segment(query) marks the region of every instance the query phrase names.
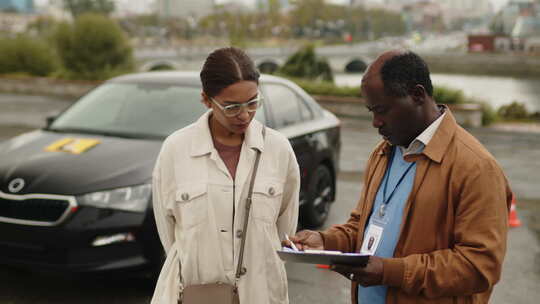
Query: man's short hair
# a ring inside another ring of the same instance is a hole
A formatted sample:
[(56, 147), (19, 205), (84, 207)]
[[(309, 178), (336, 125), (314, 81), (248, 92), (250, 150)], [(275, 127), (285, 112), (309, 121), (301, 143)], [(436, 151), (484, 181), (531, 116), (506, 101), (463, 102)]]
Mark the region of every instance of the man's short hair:
[(381, 71), (381, 76), (384, 87), (385, 93), (390, 96), (397, 97), (404, 97), (410, 94), (410, 91), (418, 84), (424, 87), (428, 96), (433, 96), (433, 88), (428, 67), (425, 61), (419, 56), (413, 52), (409, 51), (395, 56), (385, 61), (382, 66)]

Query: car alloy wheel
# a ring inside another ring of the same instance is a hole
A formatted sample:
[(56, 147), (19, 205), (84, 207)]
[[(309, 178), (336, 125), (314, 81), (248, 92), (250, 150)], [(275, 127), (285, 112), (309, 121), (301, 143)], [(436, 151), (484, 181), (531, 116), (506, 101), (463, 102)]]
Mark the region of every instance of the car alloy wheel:
[(319, 227), (324, 223), (328, 216), (335, 189), (332, 175), (328, 167), (324, 165), (319, 165), (314, 172), (310, 182), (308, 195), (310, 198), (303, 210), (303, 223), (306, 227), (311, 228)]

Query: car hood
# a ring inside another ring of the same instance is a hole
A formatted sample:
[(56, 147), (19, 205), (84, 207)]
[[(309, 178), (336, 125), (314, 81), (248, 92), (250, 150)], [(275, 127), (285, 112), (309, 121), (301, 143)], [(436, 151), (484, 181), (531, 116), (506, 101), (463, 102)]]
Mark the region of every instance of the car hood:
[[(97, 191), (151, 182), (151, 173), (161, 146), (162, 140), (133, 139), (72, 133), (58, 133), (41, 130), (37, 130), (0, 143), (0, 191), (7, 193), (27, 194), (32, 193), (75, 195)], [(13, 191), (15, 183), (11, 182), (18, 178), (24, 180), (24, 187), (18, 191)]]

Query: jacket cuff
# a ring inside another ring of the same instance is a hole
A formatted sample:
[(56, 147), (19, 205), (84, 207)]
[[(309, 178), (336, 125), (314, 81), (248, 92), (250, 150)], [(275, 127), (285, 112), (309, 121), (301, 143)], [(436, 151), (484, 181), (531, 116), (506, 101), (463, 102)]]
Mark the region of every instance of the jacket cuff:
[(333, 234), (324, 232), (319, 232), (323, 240), (323, 248), (326, 250), (337, 250), (338, 248), (338, 239)]
[(401, 287), (403, 282), (405, 266), (403, 259), (397, 258), (384, 258), (383, 261), (383, 280), (382, 284), (393, 287)]

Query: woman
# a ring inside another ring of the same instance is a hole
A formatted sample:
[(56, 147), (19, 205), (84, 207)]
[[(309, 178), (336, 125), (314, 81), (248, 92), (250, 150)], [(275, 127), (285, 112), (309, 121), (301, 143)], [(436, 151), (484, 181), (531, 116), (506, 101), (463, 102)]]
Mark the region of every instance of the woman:
[(292, 235), (296, 232), (298, 212), (298, 197), (300, 184), (298, 164), (289, 141), (278, 132), (265, 127), (253, 118), (262, 101), (262, 96), (258, 88), (259, 75), (251, 59), (241, 50), (234, 48), (222, 48), (211, 53), (206, 60), (200, 75), (202, 83), (202, 101), (209, 110), (193, 124), (175, 132), (165, 140), (154, 170), (153, 179), (154, 210), (158, 229), (167, 256), (155, 289), (152, 303), (176, 303), (179, 296), (187, 286), (220, 282), (234, 284), (242, 236), (246, 200), (257, 153), (261, 152), (253, 190), (251, 211), (249, 217), (242, 266), (246, 269), (237, 283), (240, 304), (288, 303), (287, 280), (284, 265), (276, 253), (286, 233)]

